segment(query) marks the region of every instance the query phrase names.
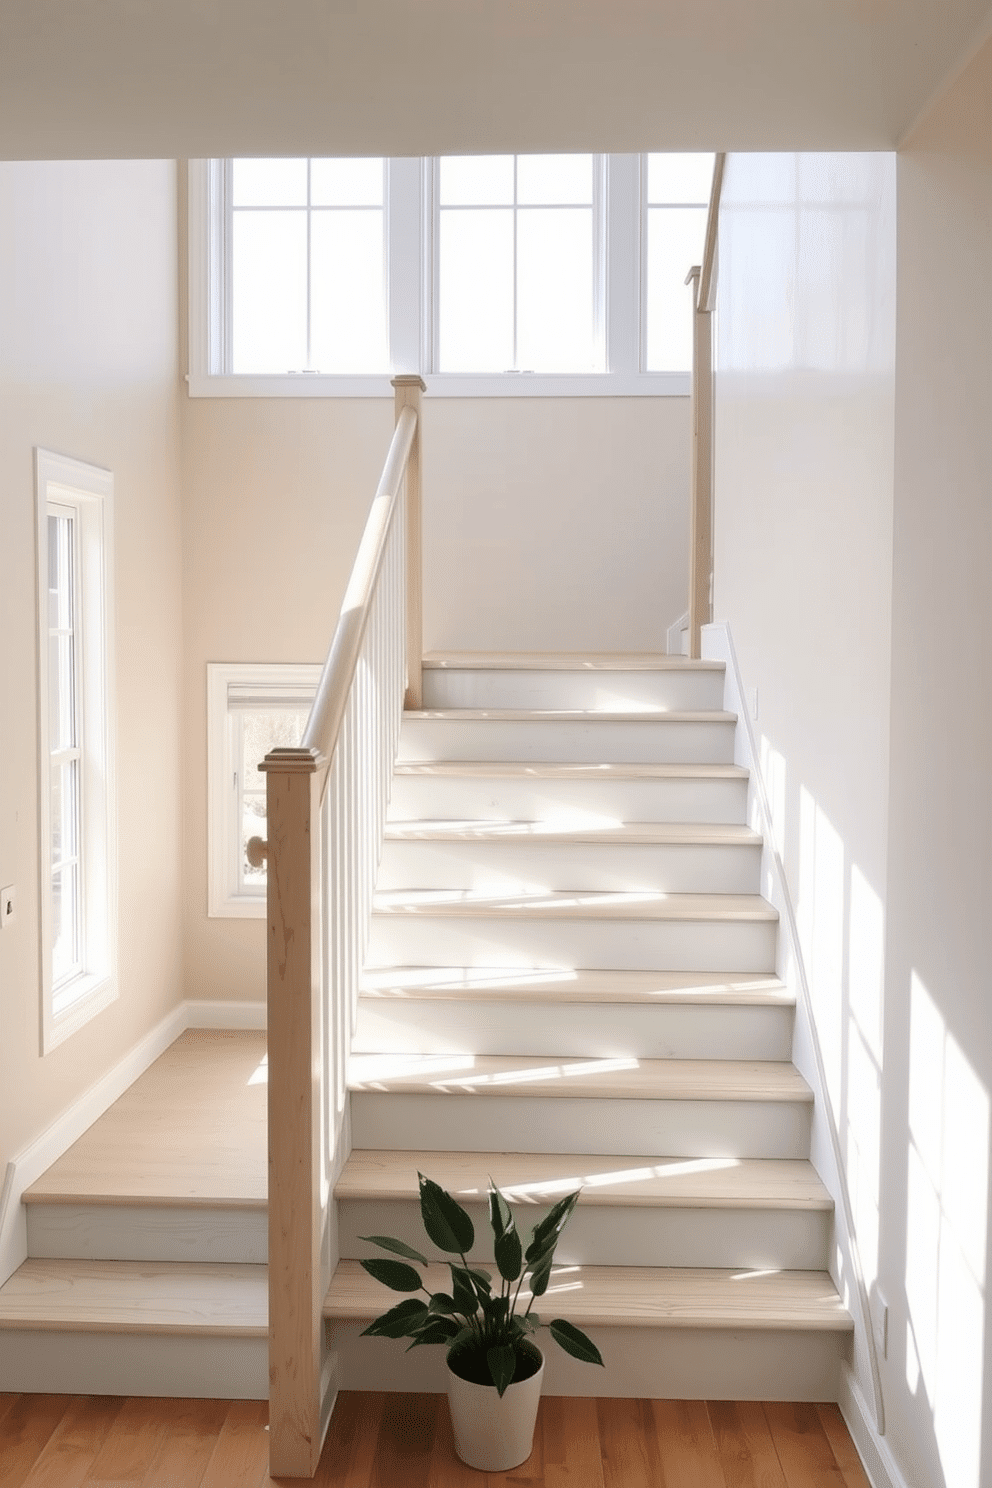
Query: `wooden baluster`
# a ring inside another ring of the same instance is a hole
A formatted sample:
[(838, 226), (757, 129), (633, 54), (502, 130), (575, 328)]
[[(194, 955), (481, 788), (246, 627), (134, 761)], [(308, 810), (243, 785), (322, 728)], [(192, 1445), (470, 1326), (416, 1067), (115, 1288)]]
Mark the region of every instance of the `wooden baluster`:
[(711, 313), (699, 305), (700, 270), (697, 266), (691, 270), (687, 281), (692, 283), (693, 303), (692, 442), (689, 608), (689, 655), (696, 660), (701, 656), (701, 626), (711, 621), (712, 527), (712, 481), (713, 399)]
[(417, 425), (406, 471), (407, 549), (407, 671), (406, 705), (407, 709), (419, 709), (422, 704), (422, 665), (423, 643), (422, 608), (422, 510), (421, 483), (422, 475), (421, 404), (426, 385), (420, 375), (403, 375), (391, 380), (395, 390), (395, 411), (397, 419), (403, 407), (412, 406), (417, 416)]

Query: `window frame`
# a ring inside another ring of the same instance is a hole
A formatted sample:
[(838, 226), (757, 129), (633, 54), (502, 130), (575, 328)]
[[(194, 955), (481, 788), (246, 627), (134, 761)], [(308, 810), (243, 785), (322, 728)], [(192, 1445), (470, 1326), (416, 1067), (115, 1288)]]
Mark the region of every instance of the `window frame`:
[(244, 713), (248, 699), (254, 695), (262, 703), (290, 705), (296, 699), (312, 701), (322, 669), (319, 663), (207, 663), (207, 913), (209, 918), (264, 918), (266, 913), (266, 892), (247, 891), (240, 885), (241, 823), (238, 815), (239, 787), (234, 783), (240, 763), (235, 752), (237, 720)]
[[(35, 480), (37, 579), (37, 673), (38, 681), (40, 1046), (45, 1056), (118, 998), (117, 959), (117, 863), (115, 750), (113, 536), (114, 529), (113, 474), (107, 470), (36, 447)], [(48, 517), (71, 512), (75, 530), (73, 672), (75, 684), (79, 758), (78, 845), (80, 949), (78, 970), (57, 987), (53, 986), (52, 800), (49, 716)]]
[(392, 372), (381, 374), (235, 374), (225, 370), (230, 278), (225, 272), (229, 251), (225, 186), (227, 161), (191, 159), (188, 163), (189, 272), (188, 277), (189, 349), (188, 391), (191, 397), (392, 397), (391, 375), (419, 370), (431, 397), (689, 396), (691, 373), (644, 371), (645, 330), (643, 154), (600, 155), (603, 217), (600, 282), (604, 299), (601, 311), (607, 371), (582, 373), (442, 373), (434, 370), (437, 341), (437, 157), (386, 159), (388, 319)]

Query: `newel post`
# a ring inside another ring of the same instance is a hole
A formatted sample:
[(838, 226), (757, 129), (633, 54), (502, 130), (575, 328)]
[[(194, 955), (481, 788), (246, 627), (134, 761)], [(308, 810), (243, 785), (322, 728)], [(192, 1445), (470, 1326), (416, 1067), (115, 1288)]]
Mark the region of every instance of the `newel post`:
[(701, 627), (711, 621), (711, 578), (713, 562), (712, 509), (713, 489), (713, 393), (712, 314), (701, 302), (700, 285), (701, 269), (695, 266), (685, 281), (693, 286), (692, 440), (689, 601), (689, 656), (697, 660), (701, 654)]
[(416, 414), (417, 422), (406, 470), (407, 562), (407, 576), (406, 659), (407, 683), (404, 705), (406, 709), (419, 709), (422, 705), (422, 667), (423, 645), (422, 600), (422, 455), (421, 424), (422, 396), (427, 386), (418, 374), (398, 376), (391, 380), (395, 391), (395, 416), (398, 420), (403, 407), (411, 407)]
[(318, 1464), (321, 1446), (322, 1282), (321, 1257), (320, 1025), (318, 992), (320, 984), (320, 856), (319, 807), (322, 758), (315, 749), (274, 749), (258, 767), (267, 775), (267, 844), (268, 1126), (268, 1238), (270, 1471), (273, 1476), (312, 1477)]

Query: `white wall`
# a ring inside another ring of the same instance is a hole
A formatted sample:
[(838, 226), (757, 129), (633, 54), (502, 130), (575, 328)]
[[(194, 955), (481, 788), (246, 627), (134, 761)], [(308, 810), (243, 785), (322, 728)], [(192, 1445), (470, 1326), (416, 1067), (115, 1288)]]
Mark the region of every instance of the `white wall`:
[[(181, 653), (178, 438), (176, 173), (171, 162), (0, 165), (0, 724), (0, 883), (17, 885), (17, 920), (0, 935), (0, 1166), (123, 1055), (181, 997), (180, 888), (181, 791), (179, 770)], [(36, 647), (36, 575), (33, 450), (37, 445), (110, 468), (115, 478), (117, 768), (120, 901), (119, 1000), (44, 1059), (39, 1054), (38, 795)]]
[[(511, 649), (665, 650), (666, 629), (686, 608), (690, 436), (687, 398), (475, 399), (424, 399), (424, 638), (426, 650)], [(391, 400), (185, 399), (183, 408), (186, 823), (184, 904), (187, 995), (196, 998), (263, 999), (264, 935), (262, 921), (209, 920), (206, 915), (206, 776), (205, 666), (208, 661), (323, 661), (392, 430)]]

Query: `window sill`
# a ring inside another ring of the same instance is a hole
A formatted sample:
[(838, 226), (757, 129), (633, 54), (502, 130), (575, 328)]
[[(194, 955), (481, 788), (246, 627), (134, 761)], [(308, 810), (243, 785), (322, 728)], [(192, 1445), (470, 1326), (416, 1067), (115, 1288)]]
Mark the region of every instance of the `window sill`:
[[(642, 373), (535, 374), (529, 373), (486, 374), (426, 374), (425, 379), (429, 398), (603, 397), (689, 397), (691, 376), (688, 372)], [(393, 398), (390, 374), (342, 376), (315, 373), (282, 375), (231, 374), (205, 375), (190, 373), (186, 379), (190, 398)]]

